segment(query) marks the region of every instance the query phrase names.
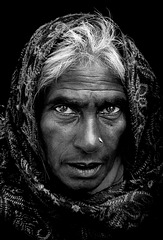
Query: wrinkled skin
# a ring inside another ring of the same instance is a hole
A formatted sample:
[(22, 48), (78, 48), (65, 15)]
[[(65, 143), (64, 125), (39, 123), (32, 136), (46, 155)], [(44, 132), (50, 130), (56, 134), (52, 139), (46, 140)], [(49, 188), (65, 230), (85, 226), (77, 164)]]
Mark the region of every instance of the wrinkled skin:
[(45, 99), (45, 103), (42, 112), (40, 122), (41, 133), (44, 141), (47, 159), (52, 169), (54, 175), (63, 185), (73, 190), (83, 190), (90, 193), (94, 193), (102, 190), (111, 185), (121, 177), (123, 168), (121, 158), (121, 153), (119, 149), (120, 141), (126, 128), (126, 115), (125, 113), (126, 97), (120, 80), (113, 75), (110, 70), (94, 62), (91, 66), (83, 67), (79, 66), (74, 69), (65, 72), (51, 88)]

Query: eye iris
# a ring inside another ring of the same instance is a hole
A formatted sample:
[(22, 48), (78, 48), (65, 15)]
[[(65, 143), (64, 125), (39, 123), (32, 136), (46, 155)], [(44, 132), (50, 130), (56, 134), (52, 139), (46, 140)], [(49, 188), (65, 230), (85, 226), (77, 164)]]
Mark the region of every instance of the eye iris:
[(58, 107), (57, 106), (56, 110), (61, 113), (62, 113), (66, 112), (67, 108), (67, 107), (63, 105)]
[(107, 108), (107, 111), (110, 112), (114, 111), (114, 107), (112, 106), (111, 106)]
[(118, 110), (118, 108), (113, 106), (109, 106), (111, 107), (108, 107), (107, 111), (108, 109), (108, 112), (117, 112)]
[(107, 107), (105, 111), (110, 114), (117, 114), (115, 113), (119, 112), (119, 108), (114, 106), (110, 106), (108, 107)]

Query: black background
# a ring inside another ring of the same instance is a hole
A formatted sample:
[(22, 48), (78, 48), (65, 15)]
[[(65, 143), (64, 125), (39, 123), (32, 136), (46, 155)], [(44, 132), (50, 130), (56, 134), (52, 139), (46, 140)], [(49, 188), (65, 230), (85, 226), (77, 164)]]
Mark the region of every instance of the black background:
[[(162, 55), (162, 47), (163, 43), (162, 38), (162, 1), (136, 0), (97, 0), (93, 1), (79, 0), (68, 1), (58, 0), (48, 1), (50, 0), (34, 1), (24, 0), (22, 1), (6, 1), (0, 8), (1, 12), (0, 17), (1, 29), (0, 42), (1, 46), (0, 53), (1, 62), (0, 93), (0, 104), (6, 104), (9, 92), (9, 88), (11, 77), (16, 65), (17, 60), (24, 45), (29, 39), (36, 29), (41, 25), (60, 16), (71, 13), (84, 12), (91, 12), (98, 11), (107, 16), (109, 11), (114, 21), (120, 26), (122, 31), (133, 39), (139, 49), (147, 59), (159, 80), (163, 91), (162, 72), (163, 67), (162, 64), (163, 53)], [(163, 204), (161, 203), (157, 208), (160, 210), (159, 206)], [(160, 227), (162, 224), (160, 221)]]
[(85, 12), (89, 12), (91, 13), (97, 10), (103, 14), (108, 16), (109, 11), (113, 19), (120, 27), (122, 31), (133, 39), (139, 49), (147, 59), (153, 69), (161, 84), (163, 87), (162, 80), (162, 39), (162, 8), (161, 1), (137, 0), (124, 1), (118, 0), (100, 0), (92, 1), (78, 0), (70, 1), (52, 0), (54, 1), (43, 0), (38, 2), (33, 0), (34, 1), (14, 1), (10, 2), (6, 1), (1, 8), (1, 12), (0, 16), (1, 22), (1, 68), (0, 91), (0, 104), (5, 104), (8, 96), (11, 77), (16, 65), (17, 60), (24, 45), (39, 26), (57, 17), (70, 13)]

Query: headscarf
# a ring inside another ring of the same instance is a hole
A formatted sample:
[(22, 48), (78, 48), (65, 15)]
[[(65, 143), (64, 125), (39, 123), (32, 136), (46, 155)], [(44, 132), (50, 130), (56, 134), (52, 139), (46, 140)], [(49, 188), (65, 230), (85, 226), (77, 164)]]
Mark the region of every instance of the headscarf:
[[(130, 162), (126, 163), (126, 176), (124, 173), (124, 179), (118, 187), (111, 187), (97, 194), (90, 199), (82, 200), (76, 200), (54, 192), (47, 178), (44, 166), (44, 154), (40, 143), (38, 126), (34, 104), (38, 83), (43, 65), (50, 53), (54, 50), (57, 43), (60, 39), (61, 33), (65, 31), (64, 26), (64, 22), (69, 22), (70, 27), (81, 21), (94, 21), (95, 16), (90, 14), (74, 14), (58, 18), (40, 27), (33, 35), (30, 40), (25, 46), (18, 61), (17, 67), (12, 77), (9, 99), (5, 110), (1, 113), (0, 138), (2, 148), (0, 154), (0, 187), (1, 191), (0, 202), (0, 215), (5, 221), (10, 223), (18, 230), (26, 233), (36, 239), (59, 239), (58, 234), (59, 222), (62, 221), (61, 225), (68, 224), (71, 215), (76, 219), (88, 219), (98, 223), (98, 226), (105, 225), (105, 230), (111, 234), (114, 230), (123, 229), (131, 229), (140, 225), (143, 220), (148, 214), (152, 204), (160, 189), (162, 174), (162, 161), (160, 155), (162, 149), (161, 130), (162, 112), (161, 107), (160, 92), (157, 80), (148, 63), (130, 38), (126, 36), (120, 31), (119, 32), (123, 41), (120, 51), (126, 71), (123, 83), (128, 99), (129, 116), (131, 132), (133, 137), (133, 146), (134, 156)], [(89, 231), (86, 226), (80, 230), (88, 233), (84, 236), (89, 236)], [(59, 215), (64, 212), (64, 218), (60, 220)], [(77, 234), (77, 239), (88, 239), (86, 238), (80, 238)]]

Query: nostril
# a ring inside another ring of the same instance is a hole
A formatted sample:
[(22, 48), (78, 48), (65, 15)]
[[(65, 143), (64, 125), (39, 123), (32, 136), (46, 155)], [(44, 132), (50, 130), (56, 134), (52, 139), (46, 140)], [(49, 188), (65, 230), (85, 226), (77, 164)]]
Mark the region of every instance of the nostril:
[(98, 139), (97, 137), (97, 140), (94, 141), (92, 145), (92, 142), (85, 140), (81, 139), (80, 141), (79, 139), (74, 142), (74, 146), (79, 149), (86, 153), (91, 154), (98, 151), (99, 149), (99, 147), (100, 149), (102, 145)]

